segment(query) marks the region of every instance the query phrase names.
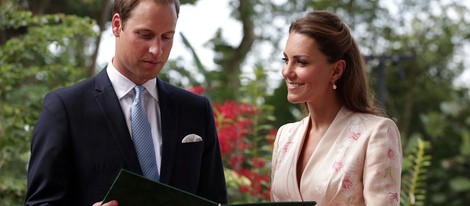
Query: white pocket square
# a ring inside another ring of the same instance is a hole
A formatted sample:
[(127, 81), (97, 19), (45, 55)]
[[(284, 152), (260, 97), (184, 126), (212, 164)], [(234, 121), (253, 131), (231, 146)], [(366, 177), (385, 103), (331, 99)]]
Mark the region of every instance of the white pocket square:
[(190, 134), (186, 136), (182, 139), (182, 143), (190, 143), (203, 141), (202, 137), (199, 136), (195, 134)]

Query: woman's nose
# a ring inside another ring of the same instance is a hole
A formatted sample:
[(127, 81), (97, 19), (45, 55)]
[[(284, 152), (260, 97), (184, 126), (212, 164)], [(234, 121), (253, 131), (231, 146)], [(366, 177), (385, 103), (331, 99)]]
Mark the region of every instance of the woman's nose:
[(284, 65), (282, 69), (282, 76), (286, 78), (291, 78), (295, 76), (294, 70), (293, 70), (292, 66), (288, 64), (284, 64)]

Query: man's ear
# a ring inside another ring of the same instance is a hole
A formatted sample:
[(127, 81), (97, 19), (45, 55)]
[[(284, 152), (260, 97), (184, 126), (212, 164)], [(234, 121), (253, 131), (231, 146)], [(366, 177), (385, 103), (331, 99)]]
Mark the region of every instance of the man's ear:
[(120, 35), (121, 30), (122, 32), (122, 22), (120, 18), (120, 15), (117, 13), (116, 12), (113, 16), (112, 21), (112, 25), (111, 23), (113, 35), (116, 37), (119, 37)]
[(340, 79), (343, 73), (346, 68), (346, 63), (342, 58), (335, 63), (335, 68), (334, 66), (333, 72), (332, 79), (333, 77), (333, 82), (335, 82), (339, 79)]

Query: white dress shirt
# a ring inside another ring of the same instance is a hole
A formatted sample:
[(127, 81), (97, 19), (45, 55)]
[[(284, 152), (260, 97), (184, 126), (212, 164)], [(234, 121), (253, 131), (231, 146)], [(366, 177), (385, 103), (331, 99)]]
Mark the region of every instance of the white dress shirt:
[[(151, 128), (152, 137), (156, 156), (157, 167), (160, 174), (161, 156), (161, 148), (162, 142), (161, 129), (160, 108), (158, 102), (158, 93), (156, 85), (156, 77), (146, 82), (142, 86), (146, 87), (143, 93), (143, 100), (144, 106)], [(137, 85), (120, 73), (113, 65), (111, 59), (108, 63), (107, 68), (107, 73), (118, 98), (126, 120), (128, 130), (132, 137), (131, 126), (131, 110), (132, 104), (134, 100), (135, 95), (134, 88)]]

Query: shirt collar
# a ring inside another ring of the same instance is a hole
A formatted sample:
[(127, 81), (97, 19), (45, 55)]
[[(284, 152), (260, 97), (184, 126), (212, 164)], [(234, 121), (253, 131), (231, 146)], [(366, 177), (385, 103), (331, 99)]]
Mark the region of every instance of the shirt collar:
[[(112, 59), (108, 62), (107, 69), (107, 73), (109, 77), (118, 98), (119, 99), (120, 99), (127, 95), (127, 94), (137, 85), (123, 75), (116, 69), (112, 63)], [(158, 102), (158, 93), (156, 85), (156, 78), (153, 78), (142, 84), (151, 96)]]

